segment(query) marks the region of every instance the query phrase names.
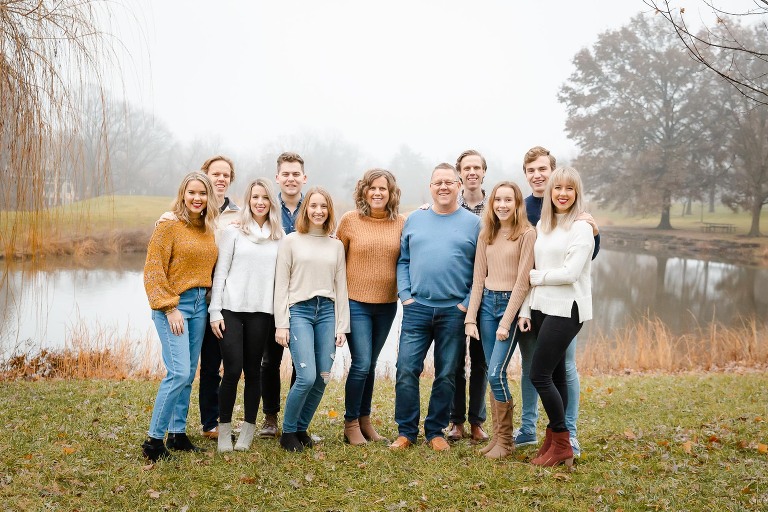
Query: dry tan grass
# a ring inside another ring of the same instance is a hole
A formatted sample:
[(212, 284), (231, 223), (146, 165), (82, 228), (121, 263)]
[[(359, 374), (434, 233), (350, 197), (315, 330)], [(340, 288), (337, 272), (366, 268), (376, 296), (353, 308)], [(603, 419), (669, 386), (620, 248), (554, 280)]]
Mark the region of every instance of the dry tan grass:
[[(715, 323), (684, 335), (674, 335), (659, 318), (644, 318), (624, 329), (610, 334), (594, 333), (577, 356), (578, 369), (585, 374), (605, 374), (643, 372), (720, 371), (733, 367), (764, 368), (768, 363), (768, 329), (753, 319), (744, 320), (739, 327), (727, 328)], [(158, 379), (164, 374), (158, 342), (154, 334), (149, 334), (143, 339), (135, 339), (128, 331), (120, 332), (113, 328), (99, 327), (90, 329), (80, 322), (67, 333), (64, 349), (56, 351), (40, 350), (12, 356), (0, 362), (0, 379), (81, 378), (122, 379)], [(291, 378), (291, 363), (286, 351), (281, 367), (281, 376), (285, 381)], [(514, 358), (510, 368), (510, 378), (519, 375), (519, 360)], [(434, 367), (427, 360), (424, 371), (425, 376), (434, 376)], [(389, 379), (395, 373), (381, 365), (380, 374)], [(349, 362), (345, 362), (342, 374), (346, 375)]]
[(644, 318), (620, 331), (615, 331), (608, 335), (599, 332), (594, 334), (576, 359), (580, 371), (590, 373), (609, 373), (629, 371), (662, 371), (673, 372), (691, 370), (713, 371), (735, 365), (750, 367), (761, 367), (768, 363), (768, 329), (753, 319), (743, 320), (741, 326), (728, 328), (716, 323), (698, 328), (693, 332), (675, 336), (659, 318)]

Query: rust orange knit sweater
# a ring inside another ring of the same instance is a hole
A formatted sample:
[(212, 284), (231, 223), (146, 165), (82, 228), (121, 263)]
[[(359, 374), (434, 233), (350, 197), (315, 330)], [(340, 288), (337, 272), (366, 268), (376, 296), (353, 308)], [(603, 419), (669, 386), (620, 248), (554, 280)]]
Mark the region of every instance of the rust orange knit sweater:
[(218, 254), (213, 232), (205, 232), (199, 227), (188, 225), (182, 221), (166, 221), (157, 225), (149, 242), (144, 270), (144, 284), (151, 309), (156, 310), (169, 311), (178, 305), (180, 293), (195, 287), (210, 287), (212, 283), (212, 273)]
[(349, 298), (358, 302), (373, 303), (388, 303), (397, 301), (396, 265), (400, 252), (400, 240), (405, 219), (401, 214), (395, 219), (389, 219), (383, 214), (372, 213), (372, 216), (364, 216), (355, 210), (344, 214), (339, 223), (336, 236), (344, 244), (346, 259), (347, 279)]

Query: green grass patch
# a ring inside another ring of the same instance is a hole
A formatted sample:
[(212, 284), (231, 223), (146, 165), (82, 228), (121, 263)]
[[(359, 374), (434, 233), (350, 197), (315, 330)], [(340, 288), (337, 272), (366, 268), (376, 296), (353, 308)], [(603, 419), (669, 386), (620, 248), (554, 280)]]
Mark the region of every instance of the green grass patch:
[[(215, 454), (215, 444), (199, 436), (197, 396), (193, 391), (189, 433), (206, 451), (200, 454), (183, 454), (152, 466), (141, 459), (139, 446), (145, 435), (157, 381), (73, 381), (4, 382), (0, 388), (4, 433), (0, 441), (0, 500), (6, 510), (420, 510), (450, 511), (467, 510), (765, 510), (768, 506), (768, 456), (765, 452), (768, 441), (768, 373), (699, 374), (587, 377), (582, 379), (580, 432), (583, 456), (572, 473), (561, 468), (541, 469), (527, 463), (536, 447), (519, 448), (514, 458), (492, 462), (476, 454), (476, 447), (463, 440), (446, 453), (434, 453), (422, 443), (402, 453), (391, 453), (384, 444), (352, 447), (343, 443), (343, 382), (331, 382), (310, 431), (325, 438), (316, 448), (295, 455), (282, 451), (275, 440), (256, 440), (249, 453)], [(379, 432), (392, 438), (397, 434), (393, 420), (393, 381), (378, 381), (374, 401), (374, 419)], [(422, 379), (422, 402), (432, 381)]]

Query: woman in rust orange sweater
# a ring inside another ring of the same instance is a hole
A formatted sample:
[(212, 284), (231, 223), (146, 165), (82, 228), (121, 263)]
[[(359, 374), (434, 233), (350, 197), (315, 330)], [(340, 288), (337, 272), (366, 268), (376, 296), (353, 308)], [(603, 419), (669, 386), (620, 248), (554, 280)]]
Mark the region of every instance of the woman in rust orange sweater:
[(162, 346), (162, 356), (167, 372), (161, 384), (155, 401), (147, 439), (142, 446), (143, 455), (153, 461), (170, 456), (163, 439), (168, 432), (167, 448), (184, 451), (198, 451), (185, 434), (192, 382), (195, 375), (207, 318), (206, 292), (212, 283), (212, 273), (217, 257), (217, 248), (214, 238), (215, 221), (219, 211), (211, 183), (204, 173), (197, 171), (185, 175), (172, 208), (177, 220), (157, 224), (149, 243), (144, 270), (144, 282), (153, 318)]
[(405, 219), (398, 213), (400, 196), (400, 190), (392, 173), (382, 169), (371, 169), (358, 181), (354, 194), (356, 210), (348, 212), (341, 218), (336, 235), (343, 243), (345, 250), (351, 324), (348, 339), (352, 359), (345, 387), (345, 441), (354, 445), (362, 445), (369, 441), (384, 441), (373, 426), (370, 417), (373, 390), (377, 360), (391, 328), (397, 309), (396, 265), (400, 252), (400, 239)]

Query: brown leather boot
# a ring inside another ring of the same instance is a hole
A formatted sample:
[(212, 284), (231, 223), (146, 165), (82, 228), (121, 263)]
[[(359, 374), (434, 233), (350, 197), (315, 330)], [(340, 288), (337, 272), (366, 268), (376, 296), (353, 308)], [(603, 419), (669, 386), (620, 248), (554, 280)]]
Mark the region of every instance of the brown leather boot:
[(344, 426), (344, 441), (354, 446), (364, 445), (366, 444), (366, 440), (361, 431), (358, 419), (347, 421), (345, 419)]
[(493, 434), (489, 443), (484, 447), (479, 450), (479, 454), (485, 454), (491, 450), (495, 445), (497, 441), (498, 427), (498, 419), (496, 413), (496, 401), (492, 393), (489, 392), (489, 399), (491, 406), (492, 425), (492, 429)]
[(497, 424), (496, 443), (492, 450), (488, 451), (485, 456), (491, 459), (497, 459), (510, 456), (515, 451), (515, 446), (513, 432), (513, 421), (514, 405), (512, 400), (505, 402), (494, 402), (494, 409), (493, 414)]
[(540, 458), (547, 453), (551, 446), (552, 440), (552, 432), (551, 428), (547, 427), (544, 441), (543, 442), (535, 457), (533, 458), (531, 462), (538, 465), (541, 461)]
[(389, 441), (379, 434), (373, 426), (371, 421), (370, 416), (362, 416), (358, 418), (358, 419), (361, 432), (365, 439), (374, 442)]
[(564, 464), (570, 468), (573, 464), (573, 451), (570, 442), (570, 435), (568, 431), (562, 432), (553, 432), (550, 449), (543, 455), (531, 462), (534, 464), (542, 466), (555, 466), (560, 464)]
[(470, 426), (471, 438), (473, 442), (481, 442), (488, 441), (489, 437), (487, 433), (483, 429), (481, 424), (471, 424)]
[(463, 422), (462, 424), (456, 423), (450, 423), (448, 432), (446, 435), (447, 440), (453, 442), (459, 441), (463, 438), (465, 434)]

